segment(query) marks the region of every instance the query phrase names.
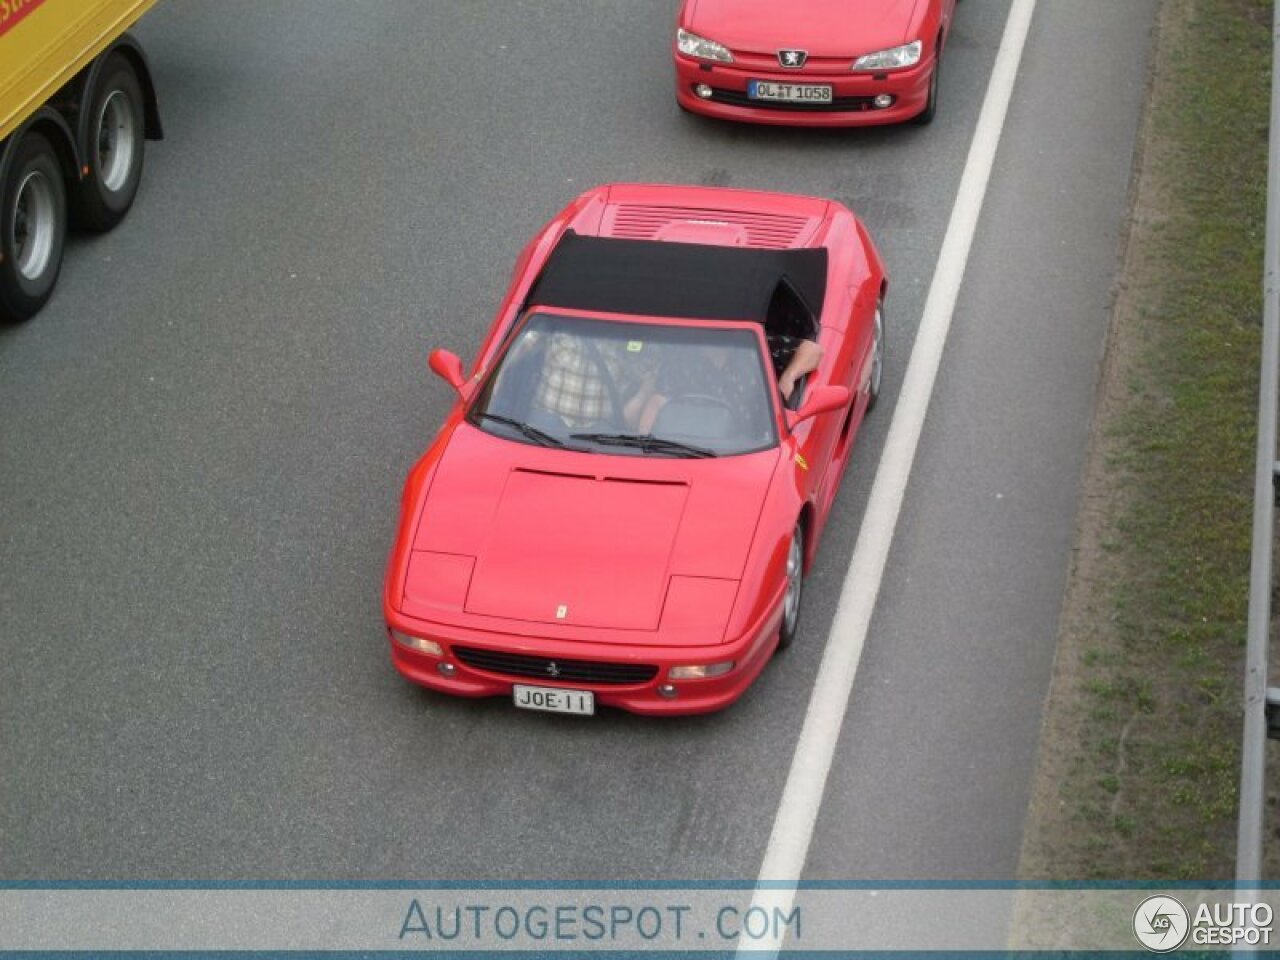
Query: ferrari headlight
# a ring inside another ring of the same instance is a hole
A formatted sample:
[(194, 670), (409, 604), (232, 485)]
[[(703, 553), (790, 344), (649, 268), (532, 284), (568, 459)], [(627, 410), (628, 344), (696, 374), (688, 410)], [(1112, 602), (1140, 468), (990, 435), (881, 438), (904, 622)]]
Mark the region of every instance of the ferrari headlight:
[(394, 629), (390, 629), (391, 636), (400, 644), (421, 653), (438, 657), (443, 656), (443, 651), (439, 643), (435, 641), (403, 633)]
[(710, 60), (726, 63), (733, 63), (733, 57), (729, 50), (721, 44), (704, 38), (683, 29), (677, 29), (677, 46), (680, 52), (686, 55), (701, 59)]
[(669, 680), (709, 679), (720, 676), (732, 670), (735, 664), (732, 660), (713, 664), (680, 666), (672, 667), (669, 671)]
[(854, 64), (852, 69), (856, 71), (865, 71), (895, 69), (913, 66), (919, 62), (923, 51), (923, 42), (919, 40), (909, 44), (868, 54), (859, 58)]

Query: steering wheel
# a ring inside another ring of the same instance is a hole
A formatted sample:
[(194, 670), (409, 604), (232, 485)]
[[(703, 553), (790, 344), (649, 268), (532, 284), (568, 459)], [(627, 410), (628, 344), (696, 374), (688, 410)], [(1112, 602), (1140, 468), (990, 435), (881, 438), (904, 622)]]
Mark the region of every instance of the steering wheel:
[(735, 424), (739, 416), (733, 404), (716, 396), (702, 393), (684, 393), (673, 396), (663, 407), (654, 423), (655, 428), (661, 425), (663, 432), (673, 437), (718, 439), (725, 439), (735, 431)]
[(690, 403), (695, 405), (712, 406), (717, 407), (731, 414), (735, 411), (733, 405), (723, 399), (709, 394), (697, 393), (684, 393), (673, 397), (672, 402)]

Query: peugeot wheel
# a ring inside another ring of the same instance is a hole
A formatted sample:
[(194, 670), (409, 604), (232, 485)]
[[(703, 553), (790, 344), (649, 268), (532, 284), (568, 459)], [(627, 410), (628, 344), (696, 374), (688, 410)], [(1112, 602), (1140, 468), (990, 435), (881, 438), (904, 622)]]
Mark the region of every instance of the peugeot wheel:
[(930, 78), (927, 103), (925, 109), (911, 121), (918, 125), (928, 125), (934, 120), (937, 110), (939, 95), (941, 52), (940, 49)]

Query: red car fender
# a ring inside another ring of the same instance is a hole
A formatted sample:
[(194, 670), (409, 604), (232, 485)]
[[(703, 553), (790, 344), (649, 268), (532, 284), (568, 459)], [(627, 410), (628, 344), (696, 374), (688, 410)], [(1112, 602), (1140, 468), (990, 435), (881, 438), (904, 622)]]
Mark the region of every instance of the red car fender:
[(456, 404), (444, 426), (423, 455), (410, 470), (402, 490), (398, 528), (388, 560), (388, 570), (385, 580), (383, 601), (385, 610), (400, 612), (409, 560), (431, 484), (443, 453), (447, 448), (447, 440), (459, 422), (462, 410), (462, 404)]
[(878, 251), (872, 241), (869, 233), (861, 220), (855, 217), (854, 222), (861, 246), (865, 253), (871, 279), (875, 281), (877, 286), (888, 284), (889, 276)]
[(784, 589), (787, 552), (794, 527), (804, 508), (808, 494), (798, 475), (803, 472), (796, 461), (797, 445), (794, 436), (784, 435), (774, 474), (763, 502), (726, 634), (726, 640), (735, 639), (766, 615), (772, 605), (777, 603)]

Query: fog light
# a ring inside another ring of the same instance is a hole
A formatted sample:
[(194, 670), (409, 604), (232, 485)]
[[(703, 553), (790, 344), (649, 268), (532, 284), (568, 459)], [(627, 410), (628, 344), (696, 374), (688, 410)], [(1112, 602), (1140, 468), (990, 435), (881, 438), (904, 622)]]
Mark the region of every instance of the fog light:
[(437, 665), (438, 672), (445, 677), (452, 677), (456, 672), (456, 666), (449, 662), (442, 662)]
[(677, 688), (673, 685), (668, 683), (660, 685), (657, 689), (658, 694), (667, 699), (674, 699), (678, 694)]
[(669, 671), (669, 679), (674, 680), (707, 679), (721, 676), (732, 670), (735, 665), (733, 661), (703, 665), (693, 665), (673, 667)]
[(874, 101), (874, 106), (878, 109), (884, 109), (892, 106), (895, 101), (895, 97), (888, 94), (880, 94), (875, 97)]
[(706, 84), (697, 84), (695, 87), (695, 92), (697, 96), (703, 99), (710, 99), (713, 94), (712, 88)]
[(443, 655), (443, 650), (439, 643), (431, 640), (403, 633), (390, 628), (390, 633), (393, 639), (401, 645), (420, 653), (438, 657)]

